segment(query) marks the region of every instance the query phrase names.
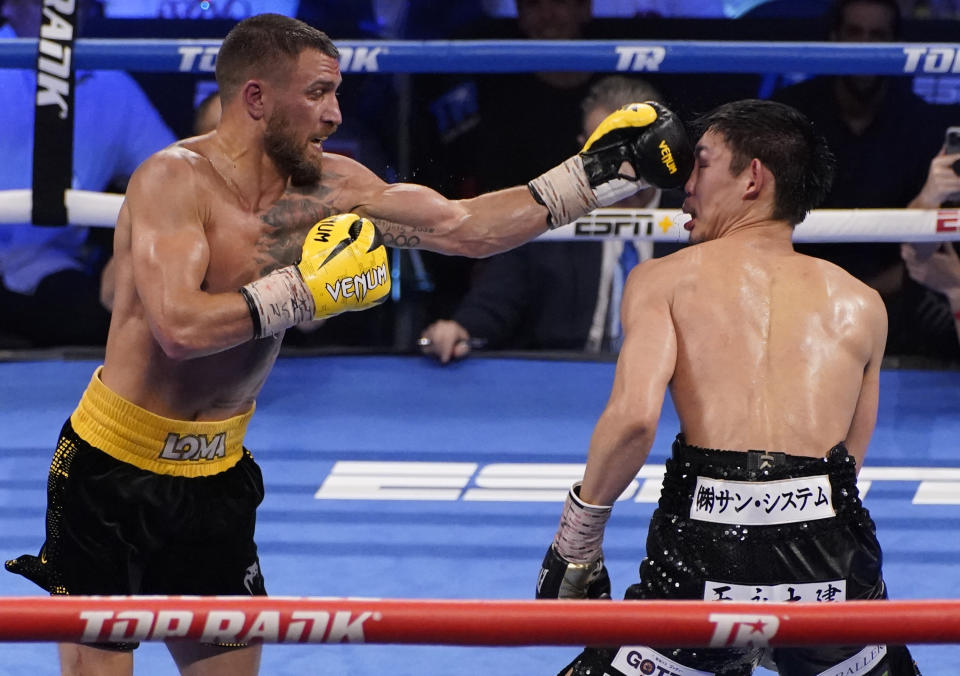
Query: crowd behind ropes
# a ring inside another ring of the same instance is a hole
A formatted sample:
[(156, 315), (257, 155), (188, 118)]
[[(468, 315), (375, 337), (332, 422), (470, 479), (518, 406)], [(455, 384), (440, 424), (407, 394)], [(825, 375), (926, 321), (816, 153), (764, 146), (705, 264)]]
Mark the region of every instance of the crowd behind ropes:
[[(789, 104), (809, 116), (837, 159), (837, 172), (823, 208), (935, 209), (960, 203), (952, 187), (960, 174), (960, 145), (952, 153), (945, 142), (950, 126), (960, 127), (960, 75), (877, 76), (769, 73), (757, 62), (755, 74), (555, 72), (476, 74), (345, 74), (339, 94), (344, 123), (324, 144), (325, 152), (352, 156), (388, 182), (415, 180), (453, 199), (524, 183), (579, 150), (597, 122), (628, 94), (658, 100), (686, 121), (724, 102), (748, 98), (771, 99)], [(308, 322), (287, 331), (284, 348), (334, 350), (342, 346), (389, 351), (420, 351), (445, 363), (479, 350), (554, 351), (604, 356), (617, 353), (616, 337), (608, 332), (622, 280), (614, 264), (628, 247), (618, 242), (533, 243), (482, 260), (397, 248), (389, 260), (399, 280), (390, 299), (375, 308)], [(510, 0), (458, 3), (291, 1), (278, 10), (322, 29), (334, 39), (693, 39), (876, 42), (950, 42), (960, 24), (960, 3), (943, 1), (843, 0), (836, 2), (640, 2), (630, 16), (614, 15), (600, 0)], [(113, 229), (0, 225), (0, 350), (104, 345), (111, 315)], [(122, 193), (133, 170), (156, 149), (215, 128), (220, 115), (216, 86), (211, 76), (79, 70), (76, 75), (73, 188)], [(834, 262), (880, 293), (888, 314), (887, 360), (952, 367), (960, 362), (960, 260), (954, 243), (837, 243), (796, 245), (801, 252)], [(79, 37), (221, 37), (242, 17), (239, 3), (212, 5), (211, 11), (179, 14), (172, 4), (81, 0), (77, 6)], [(30, 70), (0, 69), (0, 87), (5, 93), (0, 144), (9, 160), (0, 170), (0, 190), (27, 188), (31, 183), (35, 75)], [(31, 37), (40, 31), (40, 2), (2, 0), (0, 38)], [(638, 194), (622, 207), (679, 209), (684, 194), (681, 189)], [(638, 259), (664, 255), (686, 244), (636, 242)]]

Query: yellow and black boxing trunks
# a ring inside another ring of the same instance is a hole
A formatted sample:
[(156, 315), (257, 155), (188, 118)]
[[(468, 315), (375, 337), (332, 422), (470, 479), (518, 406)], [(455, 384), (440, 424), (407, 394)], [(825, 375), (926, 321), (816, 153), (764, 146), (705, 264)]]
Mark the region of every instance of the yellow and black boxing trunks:
[(242, 441), (253, 410), (227, 420), (198, 422), (174, 420), (152, 414), (117, 395), (101, 382), (98, 368), (72, 416), (64, 424), (50, 468), (48, 486), (45, 543), (38, 557), (23, 556), (6, 563), (8, 570), (22, 574), (53, 594), (261, 595), (266, 594), (254, 540), (255, 512), (264, 494), (261, 471)]

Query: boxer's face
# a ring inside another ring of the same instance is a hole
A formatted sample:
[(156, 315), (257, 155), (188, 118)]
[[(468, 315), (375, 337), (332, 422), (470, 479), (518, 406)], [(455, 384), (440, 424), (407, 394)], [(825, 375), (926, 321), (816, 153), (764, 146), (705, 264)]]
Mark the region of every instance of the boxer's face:
[(286, 75), (277, 80), (272, 88), (272, 106), (266, 120), (264, 139), (266, 151), (282, 171), (289, 174), (294, 185), (306, 185), (315, 183), (320, 179), (322, 164), (322, 142), (335, 132), (342, 120), (336, 93), (341, 81), (341, 77), (337, 60), (318, 51), (309, 50), (302, 53)]
[(690, 243), (696, 243), (716, 238), (724, 228), (735, 220), (741, 211), (740, 196), (742, 192), (740, 177), (732, 175), (730, 171), (731, 152), (723, 138), (715, 132), (707, 131), (695, 146), (695, 163), (694, 168), (684, 188), (687, 196), (683, 204), (683, 211), (691, 215), (691, 220), (683, 226), (690, 232)]

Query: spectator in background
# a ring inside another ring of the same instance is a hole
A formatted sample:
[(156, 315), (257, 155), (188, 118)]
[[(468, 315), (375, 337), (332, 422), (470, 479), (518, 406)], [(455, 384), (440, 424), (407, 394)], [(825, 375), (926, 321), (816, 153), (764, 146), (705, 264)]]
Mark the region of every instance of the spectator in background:
[(219, 122), (221, 114), (221, 104), (218, 91), (214, 90), (205, 96), (196, 107), (194, 118), (193, 131), (194, 135), (202, 135), (214, 130)]
[[(416, 98), (425, 106), (416, 117), (430, 124), (415, 130), (420, 138), (412, 145), (421, 154), (413, 160), (414, 177), (452, 198), (465, 198), (518, 183), (553, 166), (578, 150), (575, 142), (582, 125), (579, 107), (596, 75), (588, 72), (503, 73), (451, 78), (432, 76), (419, 78)], [(516, 0), (517, 19), (505, 32), (501, 25), (468, 27), (457, 37), (556, 40), (575, 40), (591, 37), (592, 0)], [(425, 317), (450, 316), (469, 286), (474, 261), (458, 257), (446, 257), (422, 251), (422, 259), (437, 288), (425, 307)]]
[[(38, 227), (25, 224), (0, 226), (0, 311), (4, 318), (0, 347), (15, 348), (42, 347), (61, 345), (103, 345), (110, 316), (100, 304), (99, 273), (110, 251), (111, 230), (103, 229), (93, 238), (88, 227)], [(122, 185), (145, 157), (174, 141), (175, 137), (129, 74), (115, 71), (77, 71), (75, 82), (73, 188), (98, 191)], [(0, 151), (5, 159), (0, 171), (0, 190), (31, 188), (32, 183), (34, 104), (37, 77), (31, 69), (0, 69), (0, 88), (5, 100), (0, 112)], [(36, 37), (40, 31), (42, 3), (38, 0), (4, 0), (0, 12), (7, 23), (0, 30), (0, 37)], [(77, 12), (80, 31), (85, 18), (98, 12), (100, 4), (91, 0), (80, 0)]]
[[(437, 320), (424, 330), (421, 340), (422, 350), (443, 363), (468, 355), (472, 343), (496, 349), (536, 349), (596, 352), (617, 350), (619, 337), (619, 301), (626, 274), (632, 265), (652, 256), (653, 242), (623, 240), (601, 241), (563, 241), (530, 243), (480, 263), (467, 293), (450, 319)], [(656, 90), (644, 80), (619, 76), (609, 76), (596, 82), (581, 103), (582, 130), (577, 139), (581, 147), (592, 132), (608, 114), (630, 103), (662, 99)], [(655, 209), (667, 202), (679, 208), (683, 194), (678, 190), (666, 195), (656, 188), (648, 188), (617, 204), (615, 208)]]
[[(955, 360), (960, 360), (960, 258), (954, 244), (950, 242), (935, 243), (904, 243), (901, 247), (901, 253), (907, 272), (912, 280), (923, 287), (924, 295), (919, 301), (917, 310), (924, 318), (924, 325), (933, 327), (931, 352)], [(912, 208), (929, 209), (958, 204), (956, 198), (960, 193), (960, 153), (947, 153), (945, 146), (931, 161), (924, 187), (908, 206)]]
[(941, 329), (937, 334), (941, 339), (941, 344), (936, 345), (940, 354), (954, 361), (960, 361), (960, 258), (954, 245), (950, 241), (932, 245), (903, 244), (901, 253), (911, 279), (934, 293), (930, 299), (918, 309), (927, 311), (927, 323)]
[[(821, 207), (825, 208), (904, 208), (921, 192), (928, 165), (942, 143), (944, 128), (942, 113), (912, 93), (910, 79), (860, 74), (816, 77), (776, 91), (772, 98), (796, 108), (809, 117), (837, 157), (837, 174), (831, 191)], [(929, 341), (924, 335), (928, 328), (916, 323), (917, 288), (909, 282), (898, 244), (837, 244), (798, 245), (796, 250), (832, 261), (878, 291), (885, 301), (890, 322), (887, 354), (909, 354), (924, 350)], [(901, 17), (897, 0), (834, 0), (829, 11), (829, 38), (836, 42), (886, 42), (900, 39)]]

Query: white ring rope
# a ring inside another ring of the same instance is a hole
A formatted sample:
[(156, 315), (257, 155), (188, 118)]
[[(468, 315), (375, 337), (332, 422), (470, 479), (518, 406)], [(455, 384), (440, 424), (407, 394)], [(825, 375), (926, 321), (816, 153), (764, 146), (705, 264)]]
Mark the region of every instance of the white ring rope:
[[(70, 189), (66, 191), (66, 201), (68, 222), (72, 225), (111, 227), (115, 224), (124, 196), (119, 194)], [(22, 224), (31, 222), (31, 214), (33, 193), (31, 189), (0, 190), (0, 224)]]
[[(919, 209), (822, 209), (813, 211), (797, 228), (794, 238), (796, 242), (887, 242), (960, 240), (960, 209), (923, 210)], [(689, 218), (677, 209), (609, 209), (598, 209), (574, 223), (542, 234), (540, 240), (591, 240), (616, 238), (671, 242), (685, 242), (688, 238), (682, 226)], [(74, 225), (112, 227), (116, 220), (124, 195), (80, 190), (66, 190), (66, 202), (69, 222)], [(0, 190), (0, 225), (29, 223), (31, 219), (32, 190)]]

